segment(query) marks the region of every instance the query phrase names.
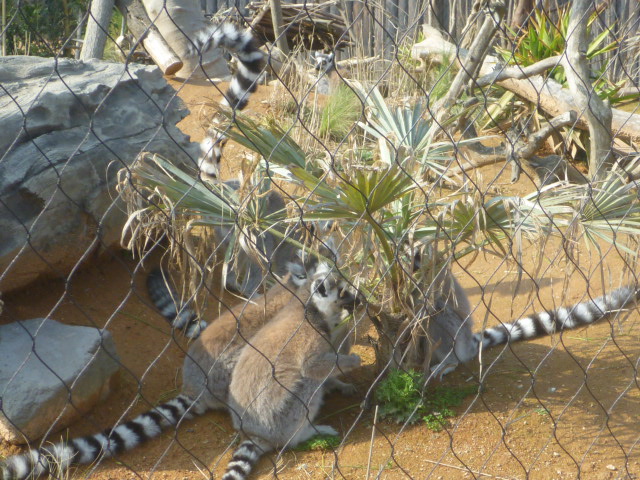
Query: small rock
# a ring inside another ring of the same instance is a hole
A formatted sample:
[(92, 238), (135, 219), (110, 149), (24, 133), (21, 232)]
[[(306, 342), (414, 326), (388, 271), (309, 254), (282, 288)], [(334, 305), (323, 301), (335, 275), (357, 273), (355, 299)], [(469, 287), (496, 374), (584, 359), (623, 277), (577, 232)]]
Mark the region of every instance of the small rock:
[(2, 400), (0, 412), (0, 436), (12, 444), (20, 444), (32, 442), (46, 434), (64, 428), (89, 410), (109, 393), (109, 381), (120, 366), (112, 338), (108, 331), (90, 327), (64, 325), (52, 319), (32, 319), (0, 326), (0, 396)]
[(611, 464), (610, 464), (606, 466), (607, 469), (612, 471), (616, 471), (617, 469), (617, 467)]
[(548, 389), (550, 393), (555, 393), (557, 390), (557, 388), (555, 387), (551, 387)]

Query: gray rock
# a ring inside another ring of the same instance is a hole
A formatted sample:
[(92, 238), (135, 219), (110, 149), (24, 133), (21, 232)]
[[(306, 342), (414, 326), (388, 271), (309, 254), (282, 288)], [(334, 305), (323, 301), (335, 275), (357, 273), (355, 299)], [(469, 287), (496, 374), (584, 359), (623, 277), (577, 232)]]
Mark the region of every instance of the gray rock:
[(33, 319), (0, 326), (0, 436), (11, 443), (20, 444), (31, 442), (49, 433), (64, 428), (108, 395), (110, 388), (110, 380), (120, 366), (112, 338), (108, 331), (90, 327), (64, 325), (52, 319)]
[(0, 281), (0, 292), (22, 287), (43, 274), (65, 276), (93, 251), (116, 244), (119, 240), (124, 219), (124, 209), (114, 188), (119, 170), (130, 165), (142, 151), (159, 153), (178, 162), (195, 163), (199, 153), (199, 146), (178, 130), (175, 124), (187, 115), (188, 111), (156, 67), (95, 61), (85, 63), (67, 59), (50, 59), (34, 57), (1, 57), (0, 62), (0, 85), (4, 91), (0, 98), (0, 212)]

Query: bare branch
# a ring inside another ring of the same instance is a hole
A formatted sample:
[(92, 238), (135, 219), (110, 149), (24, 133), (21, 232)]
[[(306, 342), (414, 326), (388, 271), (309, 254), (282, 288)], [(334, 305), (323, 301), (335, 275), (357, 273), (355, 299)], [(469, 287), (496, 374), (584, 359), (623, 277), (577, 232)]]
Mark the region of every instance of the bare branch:
[(540, 74), (559, 65), (561, 61), (562, 56), (554, 56), (542, 60), (526, 67), (508, 67), (494, 70), (494, 71), (479, 78), (475, 83), (477, 87), (484, 87), (506, 79), (521, 79), (528, 78), (532, 76)]

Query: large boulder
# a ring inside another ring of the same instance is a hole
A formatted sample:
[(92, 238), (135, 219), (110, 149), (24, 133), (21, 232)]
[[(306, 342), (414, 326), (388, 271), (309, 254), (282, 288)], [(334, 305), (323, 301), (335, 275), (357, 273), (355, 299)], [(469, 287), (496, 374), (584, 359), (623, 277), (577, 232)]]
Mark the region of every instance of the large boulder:
[(119, 169), (130, 165), (143, 150), (158, 153), (180, 162), (195, 162), (200, 148), (174, 126), (189, 113), (156, 67), (95, 61), (85, 63), (67, 59), (50, 59), (34, 57), (1, 57), (0, 62), (0, 85), (4, 92), (0, 100), (0, 179), (0, 291), (21, 287), (43, 274), (65, 275), (93, 250), (119, 242), (125, 212), (114, 189)]
[(54, 432), (68, 425), (108, 395), (111, 377), (120, 367), (112, 338), (108, 331), (90, 327), (65, 325), (50, 319), (32, 319), (0, 326), (0, 436), (11, 443), (20, 444), (31, 442), (50, 432)]

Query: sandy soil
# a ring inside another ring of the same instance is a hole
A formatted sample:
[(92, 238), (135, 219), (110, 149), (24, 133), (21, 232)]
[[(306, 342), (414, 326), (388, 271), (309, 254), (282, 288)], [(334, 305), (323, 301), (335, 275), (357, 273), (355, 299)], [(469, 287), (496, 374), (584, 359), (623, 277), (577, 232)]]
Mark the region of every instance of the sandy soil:
[[(546, 338), (484, 353), (482, 371), (475, 365), (466, 365), (446, 378), (445, 385), (465, 385), (483, 378), (481, 394), (467, 398), (450, 427), (437, 434), (418, 424), (405, 428), (384, 422), (373, 426), (373, 411), (359, 408), (374, 375), (372, 350), (364, 339), (354, 349), (366, 364), (351, 376), (360, 392), (352, 398), (329, 395), (321, 416), (344, 435), (343, 445), (334, 452), (287, 452), (277, 459), (274, 455), (261, 461), (256, 478), (271, 478), (275, 472), (282, 479), (365, 478), (369, 466), (372, 478), (455, 479), (459, 478), (538, 479), (593, 479), (636, 478), (640, 475), (640, 389), (637, 372), (640, 355), (640, 324), (637, 310), (552, 339)], [(173, 338), (167, 324), (150, 305), (144, 286), (145, 273), (128, 252), (116, 252), (63, 280), (45, 282), (5, 297), (5, 309), (0, 322), (47, 316), (69, 324), (105, 326), (112, 332), (123, 366), (109, 399), (68, 429), (70, 436), (89, 434), (107, 427), (122, 418), (129, 418), (179, 391), (181, 365), (187, 344), (182, 338)], [(508, 320), (536, 310), (585, 299), (585, 291), (597, 296), (609, 281), (619, 285), (623, 263), (616, 250), (605, 246), (602, 264), (597, 251), (580, 248), (580, 271), (572, 271), (559, 242), (549, 242), (539, 265), (531, 254), (522, 259), (525, 271), (519, 283), (516, 266), (492, 255), (455, 268), (475, 308), (476, 325)], [(76, 469), (73, 478), (118, 479), (149, 478), (175, 480), (220, 477), (236, 436), (227, 414), (214, 412), (189, 422), (136, 450), (103, 462), (93, 469)], [(493, 190), (505, 193), (529, 192), (534, 188), (522, 180), (517, 186), (508, 185), (509, 173), (497, 165), (481, 169), (482, 183)], [(176, 85), (180, 95), (195, 112), (199, 103), (216, 95), (207, 85)], [(195, 114), (179, 125), (197, 141), (204, 133)], [(252, 99), (251, 108), (256, 114), (264, 113), (270, 93), (265, 87)], [(19, 448), (0, 443), (0, 456), (21, 452)], [(228, 159), (239, 155), (239, 146), (227, 149)], [(376, 438), (370, 454), (372, 429)]]

